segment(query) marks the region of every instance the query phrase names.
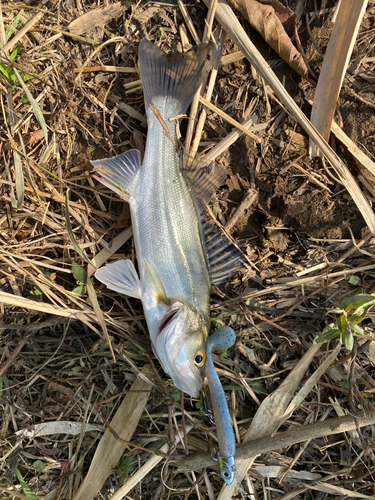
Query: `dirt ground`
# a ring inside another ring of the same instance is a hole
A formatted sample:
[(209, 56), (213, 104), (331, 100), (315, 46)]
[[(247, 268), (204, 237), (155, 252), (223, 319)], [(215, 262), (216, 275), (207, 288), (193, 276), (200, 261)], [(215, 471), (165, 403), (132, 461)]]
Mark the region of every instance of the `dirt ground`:
[[(94, 266), (122, 258), (135, 258), (128, 205), (92, 178), (90, 160), (113, 156), (135, 147), (143, 151), (147, 133), (142, 89), (137, 66), (137, 47), (143, 36), (155, 41), (165, 51), (182, 49), (180, 26), (186, 26), (177, 1), (152, 2), (68, 0), (2, 1), (0, 91), (1, 108), (0, 119), (0, 308), (0, 498), (109, 499), (167, 443), (168, 460), (162, 459), (121, 498), (134, 499), (226, 499), (216, 467), (183, 469), (186, 457), (208, 457), (217, 443), (214, 427), (196, 404), (176, 390), (153, 354), (140, 301), (113, 293), (93, 277)], [(354, 201), (326, 159), (308, 157), (308, 137), (269, 86), (244, 57), (238, 54), (233, 62), (219, 65), (212, 102), (238, 122), (256, 114), (255, 139), (243, 135), (216, 159), (227, 169), (227, 178), (209, 205), (209, 213), (240, 245), (245, 254), (244, 267), (229, 282), (212, 289), (212, 330), (224, 323), (233, 327), (237, 336), (236, 346), (213, 357), (226, 390), (238, 445), (243, 444), (249, 428), (263, 401), (277, 390), (288, 375), (312, 352), (314, 338), (339, 317), (331, 310), (346, 298), (375, 291), (374, 239)], [(232, 498), (279, 499), (374, 498), (374, 423), (343, 433), (329, 432), (272, 447), (273, 432), (268, 431), (270, 446), (253, 460), (245, 479), (238, 484)], [(374, 414), (373, 395), (375, 391), (373, 317), (370, 311), (362, 324), (364, 335), (355, 337), (353, 351), (342, 348), (292, 414), (280, 422), (278, 433), (294, 431), (348, 414), (359, 419)], [(375, 3), (369, 0), (337, 104), (336, 119), (344, 132), (371, 161), (375, 161)], [(288, 0), (287, 5), (296, 12), (299, 37), (313, 72), (318, 76), (332, 29), (336, 1)], [(91, 467), (98, 477), (104, 465), (95, 463), (94, 454), (122, 401), (136, 393), (140, 396), (123, 409), (124, 427), (121, 460), (111, 467), (98, 494), (82, 496), (77, 493)], [(248, 35), (303, 112), (309, 117), (315, 88), (291, 70), (245, 20), (239, 18)], [(371, 206), (375, 203), (375, 181), (343, 143), (332, 134), (330, 145), (350, 170)], [(206, 154), (232, 131), (232, 126), (215, 112), (208, 111), (198, 153)], [(336, 338), (308, 359), (290, 400), (339, 344)], [(199, 38), (203, 36), (207, 9), (202, 1), (185, 4)], [(93, 28), (79, 17), (97, 8), (111, 6), (117, 14)], [(227, 34), (223, 46), (224, 58), (239, 51)], [(183, 426), (183, 438), (174, 449), (172, 442), (178, 425)], [(187, 133), (187, 119), (181, 121), (182, 139)], [(147, 369), (152, 385), (138, 374)], [(25, 86), (38, 104), (30, 105)], [(18, 33), (21, 40), (6, 47)], [(6, 59), (17, 48), (13, 63)], [(187, 27), (189, 44), (196, 44)], [(70, 432), (61, 423), (70, 422)]]

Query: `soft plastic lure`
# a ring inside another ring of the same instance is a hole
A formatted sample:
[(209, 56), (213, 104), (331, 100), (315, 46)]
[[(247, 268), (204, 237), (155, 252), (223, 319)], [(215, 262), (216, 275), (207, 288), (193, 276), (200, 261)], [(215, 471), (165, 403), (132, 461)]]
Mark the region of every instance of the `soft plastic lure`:
[(210, 391), (213, 410), (217, 430), (217, 434), (219, 445), (219, 450), (218, 459), (222, 478), (228, 484), (232, 483), (236, 471), (234, 457), (236, 452), (235, 445), (235, 438), (229, 410), (224, 391), (212, 360), (212, 349), (217, 348), (226, 348), (230, 347), (235, 343), (236, 337), (232, 328), (224, 326), (219, 329), (213, 334), (209, 336), (207, 347), (206, 374)]

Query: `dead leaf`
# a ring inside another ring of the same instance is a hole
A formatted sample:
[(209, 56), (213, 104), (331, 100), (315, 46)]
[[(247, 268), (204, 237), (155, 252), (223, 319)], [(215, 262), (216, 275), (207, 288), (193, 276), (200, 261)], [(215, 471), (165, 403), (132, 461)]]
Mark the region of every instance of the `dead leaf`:
[[(22, 137), (23, 142), (25, 146), (32, 146), (35, 144), (44, 137), (44, 133), (42, 129), (39, 129), (32, 132), (24, 134)], [(16, 144), (20, 146), (20, 141), (18, 136), (14, 135), (13, 139)], [(5, 150), (9, 150), (12, 146), (8, 143), (6, 143), (5, 146)]]
[(298, 36), (296, 22), (296, 16), (294, 12), (277, 0), (232, 0), (232, 1), (241, 14), (250, 22), (251, 26), (259, 32), (266, 41), (294, 71), (314, 85), (316, 85), (316, 80), (302, 54), (302, 47)]
[(106, 24), (112, 19), (122, 14), (126, 8), (126, 6), (122, 5), (120, 1), (114, 4), (104, 8), (97, 8), (90, 11), (80, 16), (70, 23), (68, 27), (69, 31), (75, 35), (81, 35), (89, 31), (98, 26), (101, 26)]

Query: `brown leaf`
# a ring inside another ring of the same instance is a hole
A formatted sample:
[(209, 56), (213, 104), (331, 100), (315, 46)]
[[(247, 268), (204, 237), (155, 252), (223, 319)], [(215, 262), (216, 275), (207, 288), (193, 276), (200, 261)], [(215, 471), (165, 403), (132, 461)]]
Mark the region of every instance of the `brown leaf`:
[(87, 12), (74, 20), (69, 24), (68, 28), (70, 32), (76, 35), (81, 35), (85, 33), (98, 26), (103, 26), (111, 20), (116, 17), (122, 14), (126, 7), (119, 2), (115, 3), (115, 4), (104, 7), (97, 8)]
[(251, 26), (259, 32), (266, 41), (294, 71), (314, 85), (316, 85), (316, 80), (302, 54), (302, 49), (297, 31), (296, 18), (296, 14), (290, 9), (277, 0), (232, 0), (236, 7), (245, 18), (250, 22)]
[[(44, 137), (43, 129), (39, 129), (32, 132), (24, 134), (22, 137), (24, 145), (27, 146), (32, 146)], [(13, 139), (16, 144), (20, 146), (20, 141), (18, 135), (14, 135)], [(11, 146), (8, 142), (7, 144), (6, 142), (5, 149), (8, 150), (12, 147)]]

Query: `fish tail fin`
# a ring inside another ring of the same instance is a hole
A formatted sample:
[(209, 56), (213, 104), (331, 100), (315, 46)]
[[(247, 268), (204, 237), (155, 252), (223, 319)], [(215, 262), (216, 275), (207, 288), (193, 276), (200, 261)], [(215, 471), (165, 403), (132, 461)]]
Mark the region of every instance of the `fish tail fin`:
[(140, 70), (147, 116), (149, 113), (149, 108), (151, 103), (158, 97), (170, 99), (175, 105), (173, 110), (176, 114), (185, 113), (201, 83), (208, 73), (214, 66), (220, 54), (220, 46), (213, 44), (203, 44), (199, 46), (194, 50), (188, 53), (180, 54), (181, 53), (166, 54), (158, 47), (147, 39), (143, 39), (140, 43), (139, 48), (139, 60)]

